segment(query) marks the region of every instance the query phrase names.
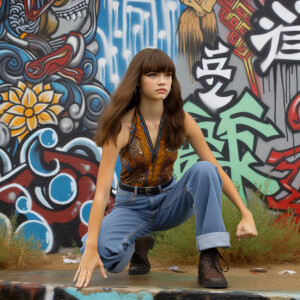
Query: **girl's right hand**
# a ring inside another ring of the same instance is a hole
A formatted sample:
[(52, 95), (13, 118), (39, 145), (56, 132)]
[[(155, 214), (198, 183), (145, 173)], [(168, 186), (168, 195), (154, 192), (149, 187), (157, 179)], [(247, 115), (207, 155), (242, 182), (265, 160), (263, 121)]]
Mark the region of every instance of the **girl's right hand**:
[(86, 248), (83, 255), (82, 256), (80, 264), (78, 269), (74, 277), (73, 281), (76, 281), (78, 277), (78, 280), (76, 284), (76, 288), (87, 287), (90, 281), (93, 272), (96, 267), (99, 267), (101, 273), (104, 278), (108, 278), (107, 277), (103, 264), (98, 253), (97, 249), (94, 250)]

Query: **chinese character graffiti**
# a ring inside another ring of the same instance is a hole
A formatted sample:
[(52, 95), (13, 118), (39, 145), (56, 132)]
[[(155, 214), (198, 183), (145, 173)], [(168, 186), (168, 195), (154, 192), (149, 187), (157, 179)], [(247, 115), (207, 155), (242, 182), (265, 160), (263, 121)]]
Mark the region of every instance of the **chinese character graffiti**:
[(250, 32), (247, 38), (248, 44), (249, 46), (258, 57), (254, 64), (256, 72), (262, 76), (268, 73), (273, 63), (279, 61), (286, 61), (296, 63), (300, 63), (300, 8), (299, 1), (267, 0), (263, 6), (258, 3), (259, 9), (254, 14), (251, 20), (254, 28), (254, 30)]
[(268, 196), (267, 199), (270, 208), (282, 211), (286, 214), (289, 212), (293, 212), (297, 221), (300, 217), (300, 160), (299, 156), (300, 152), (300, 148), (299, 146), (294, 149), (290, 149), (282, 151), (272, 150), (268, 158), (268, 163), (274, 166), (274, 170), (282, 172), (287, 171), (287, 174), (283, 176), (280, 181), (281, 187), (281, 191), (274, 196)]
[(224, 91), (229, 82), (233, 79), (236, 68), (228, 65), (232, 49), (228, 47), (218, 38), (215, 43), (215, 47), (210, 47), (206, 44), (203, 44), (201, 58), (200, 62), (195, 63), (193, 70), (193, 74), (196, 80), (202, 84), (203, 88), (195, 91), (198, 94), (199, 100), (203, 102), (207, 108), (214, 112), (228, 104), (236, 97), (236, 91)]
[[(204, 109), (200, 107), (195, 98), (188, 98), (185, 106), (185, 110), (190, 112), (206, 135), (206, 139), (219, 163), (229, 173), (232, 180), (239, 189), (240, 196), (246, 204), (246, 196), (245, 187), (248, 185), (261, 189), (262, 192), (268, 195), (272, 195), (279, 190), (279, 185), (276, 180), (270, 178), (270, 174), (261, 174), (255, 167), (263, 164), (255, 154), (256, 143), (259, 136), (266, 141), (281, 136), (280, 132), (276, 127), (269, 119), (265, 118), (267, 108), (247, 89), (244, 92), (229, 109), (225, 110), (219, 114), (217, 119), (213, 117)], [(176, 172), (181, 175), (198, 159), (194, 153), (190, 145), (186, 145), (179, 153), (179, 159), (176, 165)]]

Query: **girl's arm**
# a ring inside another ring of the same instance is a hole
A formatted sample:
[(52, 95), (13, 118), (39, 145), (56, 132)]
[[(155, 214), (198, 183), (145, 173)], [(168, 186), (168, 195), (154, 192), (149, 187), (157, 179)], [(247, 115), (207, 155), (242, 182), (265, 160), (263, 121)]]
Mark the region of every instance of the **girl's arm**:
[(93, 272), (96, 267), (99, 267), (103, 277), (107, 279), (103, 264), (98, 253), (98, 239), (100, 228), (104, 215), (105, 210), (110, 196), (110, 192), (116, 163), (120, 150), (124, 146), (125, 146), (128, 140), (129, 132), (128, 128), (125, 129), (122, 129), (117, 138), (117, 145), (111, 140), (103, 145), (102, 150), (102, 155), (99, 169), (97, 177), (96, 190), (90, 213), (88, 225), (88, 234), (85, 246), (85, 250), (82, 256), (80, 264), (73, 280), (74, 281), (78, 280), (75, 287), (81, 288), (82, 286), (86, 287), (89, 283)]
[(185, 119), (184, 123), (186, 135), (187, 138), (194, 150), (201, 160), (208, 161), (212, 163), (217, 166), (220, 176), (223, 182), (223, 191), (226, 195), (235, 205), (239, 210), (241, 214), (242, 219), (237, 228), (236, 236), (239, 240), (242, 238), (249, 238), (257, 235), (255, 224), (251, 213), (244, 204), (238, 192), (230, 178), (222, 168), (217, 161), (209, 147), (201, 130), (196, 122), (191, 115), (185, 112)]

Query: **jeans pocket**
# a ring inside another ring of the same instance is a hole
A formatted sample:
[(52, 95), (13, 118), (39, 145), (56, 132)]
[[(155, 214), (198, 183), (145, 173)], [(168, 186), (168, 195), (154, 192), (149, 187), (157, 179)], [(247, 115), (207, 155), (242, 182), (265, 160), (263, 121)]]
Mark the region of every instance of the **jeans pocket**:
[(119, 189), (118, 188), (117, 193), (115, 199), (116, 202), (123, 203), (127, 203), (131, 201), (134, 197), (134, 194), (135, 193), (126, 191)]

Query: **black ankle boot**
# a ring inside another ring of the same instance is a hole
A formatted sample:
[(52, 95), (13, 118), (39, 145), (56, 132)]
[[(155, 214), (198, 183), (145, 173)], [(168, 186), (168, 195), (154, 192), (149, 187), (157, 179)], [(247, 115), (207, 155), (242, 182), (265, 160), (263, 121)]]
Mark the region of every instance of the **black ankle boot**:
[[(228, 288), (228, 283), (222, 271), (228, 272), (229, 268), (227, 263), (221, 255), (216, 248), (213, 248), (201, 251), (198, 270), (198, 283), (206, 288)], [(220, 257), (224, 261), (227, 267), (226, 271), (222, 269), (219, 262)]]
[(153, 248), (154, 243), (155, 239), (151, 236), (148, 236), (137, 239), (135, 242), (135, 251), (130, 261), (129, 271), (129, 275), (142, 275), (146, 274), (150, 271), (151, 265), (149, 260), (147, 256), (148, 252), (148, 250)]

